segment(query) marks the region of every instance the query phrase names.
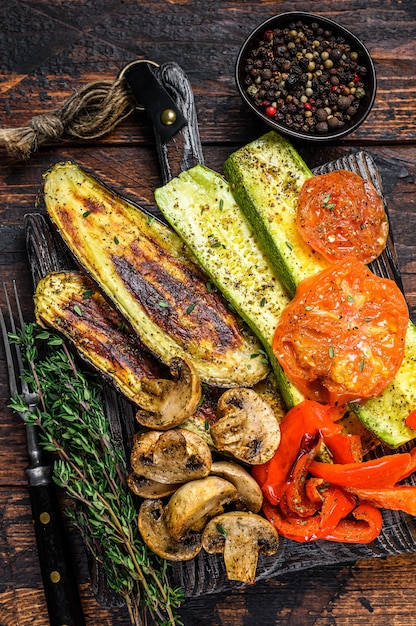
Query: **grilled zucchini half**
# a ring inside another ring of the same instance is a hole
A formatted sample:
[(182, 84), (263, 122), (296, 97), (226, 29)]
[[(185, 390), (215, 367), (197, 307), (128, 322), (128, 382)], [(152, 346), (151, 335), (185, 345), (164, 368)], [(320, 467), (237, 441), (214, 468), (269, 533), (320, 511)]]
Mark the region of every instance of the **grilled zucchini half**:
[(229, 308), (222, 295), (211, 288), (207, 277), (197, 265), (183, 241), (166, 225), (111, 191), (76, 164), (69, 162), (57, 164), (44, 174), (44, 200), (48, 214), (78, 263), (129, 324), (149, 351), (167, 365), (173, 357), (189, 358), (203, 382), (223, 387), (251, 386), (266, 377), (270, 367), (260, 359), (253, 359), (252, 355), (258, 353), (261, 347), (254, 335)]
[[(197, 165), (155, 190), (155, 199), (163, 215), (191, 249), (205, 271), (235, 309), (261, 341), (278, 380), (280, 390), (286, 405), (291, 406), (303, 399), (301, 393), (286, 377), (271, 348), (275, 328), (282, 311), (290, 301), (288, 294), (259, 245), (253, 230), (234, 198), (229, 186), (221, 175), (203, 165)], [(261, 356), (261, 351), (252, 359), (253, 363)]]
[(36, 320), (40, 326), (53, 328), (70, 341), (84, 361), (100, 373), (128, 398), (133, 401), (141, 389), (141, 378), (169, 378), (169, 370), (148, 353), (136, 335), (101, 294), (94, 283), (79, 271), (51, 272), (39, 281), (34, 296), (34, 308)]
[[(328, 262), (303, 242), (296, 228), (297, 199), (302, 183), (313, 175), (289, 142), (275, 132), (271, 131), (230, 155), (224, 165), (224, 172), (238, 204), (258, 234), (262, 246), (282, 282), (292, 296), (301, 280), (318, 272), (328, 266)], [(415, 431), (407, 427), (404, 421), (408, 414), (416, 408), (416, 328), (410, 320), (406, 336), (406, 346), (404, 360), (392, 383), (377, 397), (368, 400), (362, 404), (351, 402), (350, 406), (368, 429), (374, 433), (377, 438), (394, 447), (404, 444), (415, 437)]]
[(244, 146), (229, 156), (224, 164), (224, 172), (237, 202), (254, 229), (269, 260), (290, 296), (294, 295), (298, 283), (305, 278), (327, 267), (329, 263), (306, 243), (301, 238), (296, 225), (297, 199), (304, 182), (314, 175), (289, 142), (283, 137), (272, 131)]

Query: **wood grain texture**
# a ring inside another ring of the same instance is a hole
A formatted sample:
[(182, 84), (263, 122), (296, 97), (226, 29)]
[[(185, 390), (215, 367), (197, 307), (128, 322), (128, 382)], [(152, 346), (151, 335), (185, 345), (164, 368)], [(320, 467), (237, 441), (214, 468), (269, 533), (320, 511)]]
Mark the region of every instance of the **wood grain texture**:
[[(267, 130), (245, 107), (237, 94), (233, 76), (236, 53), (251, 29), (278, 11), (311, 10), (337, 20), (363, 39), (375, 59), (378, 77), (378, 90), (373, 112), (358, 131), (337, 144), (321, 146), (296, 145), (311, 168), (364, 147), (374, 158), (383, 180), (406, 295), (413, 318), (416, 311), (416, 225), (415, 196), (416, 164), (415, 129), (415, 40), (416, 6), (413, 0), (345, 0), (341, 3), (323, 0), (319, 4), (305, 0), (263, 0), (253, 4), (243, 0), (226, 1), (218, 0), (158, 0), (113, 2), (108, 0), (0, 0), (0, 125), (7, 128), (23, 125), (33, 116), (48, 112), (85, 84), (97, 79), (113, 80), (124, 65), (136, 58), (149, 58), (162, 64), (176, 62), (183, 68), (193, 87), (206, 165), (220, 171), (229, 152)], [(416, 625), (413, 609), (416, 586), (416, 555), (403, 555), (292, 573), (244, 589), (187, 600), (181, 612), (186, 626), (305, 626)], [(153, 191), (162, 181), (153, 132), (145, 114), (137, 112), (108, 135), (93, 142), (67, 141), (43, 147), (26, 162), (19, 162), (0, 152), (0, 268), (2, 280), (17, 279), (27, 320), (32, 318), (32, 280), (26, 255), (23, 215), (40, 210), (36, 203), (44, 170), (59, 160), (75, 160), (115, 190), (149, 208), (154, 207)], [(24, 474), (26, 463), (24, 431), (19, 419), (7, 408), (8, 395), (3, 352), (0, 348), (0, 560), (0, 626), (45, 626), (47, 620)], [(71, 532), (87, 626), (127, 626), (131, 622), (123, 607), (104, 608), (98, 605), (92, 591), (86, 557), (79, 538)]]

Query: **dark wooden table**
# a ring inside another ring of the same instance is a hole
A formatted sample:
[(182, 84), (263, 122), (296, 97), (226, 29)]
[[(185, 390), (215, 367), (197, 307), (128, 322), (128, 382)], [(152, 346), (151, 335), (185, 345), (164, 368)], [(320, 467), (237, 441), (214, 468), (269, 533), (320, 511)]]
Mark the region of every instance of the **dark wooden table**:
[[(383, 178), (407, 300), (412, 314), (416, 311), (416, 213), (415, 198), (416, 150), (415, 98), (416, 90), (416, 6), (413, 0), (353, 0), (312, 2), (304, 0), (247, 2), (243, 0), (147, 0), (115, 2), (111, 0), (0, 0), (0, 124), (2, 128), (24, 126), (31, 117), (50, 111), (81, 87), (97, 79), (114, 80), (122, 66), (139, 57), (162, 63), (176, 61), (186, 73), (194, 90), (206, 164), (218, 171), (229, 152), (266, 131), (241, 102), (234, 83), (234, 65), (238, 49), (251, 29), (278, 10), (312, 10), (341, 22), (365, 41), (375, 61), (378, 75), (378, 91), (372, 114), (356, 133), (334, 145), (297, 146), (311, 167), (364, 147), (374, 158)], [(186, 601), (181, 612), (188, 626), (266, 626), (274, 624), (308, 626), (393, 624), (400, 626), (415, 624), (416, 556), (406, 555), (298, 572), (241, 590)], [(32, 314), (32, 283), (25, 250), (23, 215), (34, 211), (42, 174), (54, 162), (71, 159), (94, 171), (104, 183), (145, 206), (153, 207), (153, 191), (161, 182), (152, 129), (144, 113), (129, 116), (107, 136), (93, 141), (68, 140), (47, 144), (23, 162), (0, 152), (0, 259), (2, 280), (16, 279), (28, 319)], [(18, 417), (9, 410), (4, 354), (0, 347), (0, 626), (42, 626), (48, 623), (38, 563), (24, 470), (26, 462), (24, 431)], [(130, 622), (125, 608), (100, 608), (91, 590), (86, 559), (78, 536), (69, 529), (77, 564), (77, 573), (87, 624), (127, 626)]]

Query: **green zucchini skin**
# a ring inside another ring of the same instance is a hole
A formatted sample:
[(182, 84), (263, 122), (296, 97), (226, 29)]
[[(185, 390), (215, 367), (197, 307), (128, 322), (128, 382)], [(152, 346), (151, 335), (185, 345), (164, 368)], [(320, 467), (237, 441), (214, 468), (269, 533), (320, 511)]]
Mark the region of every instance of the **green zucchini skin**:
[(299, 282), (308, 276), (321, 270), (328, 266), (328, 262), (303, 241), (296, 226), (297, 199), (303, 183), (314, 175), (300, 156), (285, 138), (272, 131), (236, 151), (228, 157), (224, 164), (225, 176), (231, 187), (234, 197), (248, 219), (273, 267), (289, 294), (292, 298)]
[[(224, 165), (224, 171), (233, 193), (242, 210), (252, 225), (274, 269), (292, 297), (300, 281), (324, 269), (329, 264), (318, 253), (314, 253), (303, 241), (297, 232), (296, 223), (297, 199), (301, 186), (312, 174), (301, 158), (286, 139), (272, 131), (231, 154)], [(404, 360), (392, 383), (378, 397), (367, 400), (364, 404), (350, 403), (351, 408), (363, 423), (376, 437), (392, 447), (397, 447), (415, 438), (416, 432), (406, 426), (404, 421), (409, 413), (416, 408), (416, 328), (409, 320)]]
[(416, 432), (407, 426), (404, 421), (411, 411), (416, 408), (416, 326), (409, 320), (406, 340), (405, 355), (399, 370), (393, 380), (379, 396), (369, 399), (364, 405), (351, 403), (350, 406), (368, 429), (375, 434), (377, 438), (395, 448), (406, 443), (415, 438)]
[(221, 175), (202, 165), (197, 165), (173, 179), (155, 191), (155, 199), (164, 217), (191, 249), (201, 266), (232, 306), (261, 341), (278, 380), (278, 384), (285, 403), (289, 407), (302, 400), (302, 395), (296, 387), (288, 381), (272, 351), (271, 345), (276, 325), (282, 311), (289, 301), (289, 297), (261, 248), (248, 221), (235, 200), (228, 184)]

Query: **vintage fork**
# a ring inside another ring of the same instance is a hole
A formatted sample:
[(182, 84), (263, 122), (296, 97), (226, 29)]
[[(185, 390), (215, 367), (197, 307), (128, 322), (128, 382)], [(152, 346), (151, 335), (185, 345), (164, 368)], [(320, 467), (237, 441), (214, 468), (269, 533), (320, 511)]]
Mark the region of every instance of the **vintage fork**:
[[(26, 470), (39, 559), (49, 618), (51, 626), (81, 626), (85, 625), (80, 598), (57, 498), (52, 478), (52, 465), (45, 460), (42, 448), (39, 443), (37, 426), (29, 423), (27, 418), (40, 402), (40, 394), (31, 391), (23, 377), (23, 366), (20, 347), (10, 341), (4, 316), (0, 307), (0, 323), (4, 345), (11, 397), (22, 399), (28, 410), (18, 412), (25, 424), (29, 464)], [(5, 285), (3, 284), (11, 334), (16, 334), (17, 330), (10, 299)], [(15, 281), (13, 287), (19, 326), (24, 333), (24, 323)]]

